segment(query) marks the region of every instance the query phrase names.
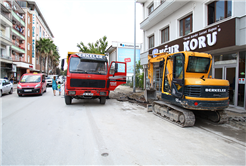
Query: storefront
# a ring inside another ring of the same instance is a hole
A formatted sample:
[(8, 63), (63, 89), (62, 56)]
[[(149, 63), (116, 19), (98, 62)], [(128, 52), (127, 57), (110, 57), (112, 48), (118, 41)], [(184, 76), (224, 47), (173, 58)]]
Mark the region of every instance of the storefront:
[[(246, 108), (245, 101), (245, 96), (246, 92), (245, 87), (245, 68), (246, 46), (244, 42), (243, 46), (240, 42), (239, 38), (242, 38), (240, 32), (237, 28), (237, 23), (239, 22), (237, 18), (233, 18), (228, 20), (209, 27), (200, 31), (191, 34), (186, 36), (169, 42), (154, 48), (150, 49), (148, 53), (153, 55), (156, 53), (167, 52), (171, 53), (183, 51), (206, 52), (211, 54), (213, 58), (212, 69), (210, 72), (213, 78), (226, 79), (230, 82), (229, 94), (230, 104), (232, 106)], [(159, 91), (161, 91), (162, 77), (163, 74), (161, 69), (158, 64), (154, 64), (154, 87)], [(147, 64), (145, 64), (145, 85), (146, 89), (149, 85), (148, 83), (147, 72)]]

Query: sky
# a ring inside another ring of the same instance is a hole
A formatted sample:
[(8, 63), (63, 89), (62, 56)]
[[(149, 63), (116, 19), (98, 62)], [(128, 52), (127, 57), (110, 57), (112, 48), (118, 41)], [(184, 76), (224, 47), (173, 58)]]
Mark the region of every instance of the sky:
[[(59, 53), (61, 58), (66, 58), (67, 52), (72, 51), (79, 51), (79, 50), (76, 44), (82, 42), (87, 45), (89, 43), (95, 43), (96, 41), (104, 36), (107, 36), (108, 46), (111, 46), (113, 41), (125, 42), (134, 43), (134, 0), (35, 0), (45, 20), (48, 25), (54, 36), (54, 43), (59, 47)], [(142, 38), (143, 34), (141, 29), (140, 31), (140, 24), (143, 20), (142, 13), (142, 5), (138, 3), (136, 5), (136, 43), (142, 43)]]

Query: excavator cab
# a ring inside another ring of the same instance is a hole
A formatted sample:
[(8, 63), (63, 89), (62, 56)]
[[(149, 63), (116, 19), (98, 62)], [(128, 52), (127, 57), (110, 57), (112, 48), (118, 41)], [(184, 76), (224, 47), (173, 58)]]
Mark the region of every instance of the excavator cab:
[(182, 98), (184, 93), (184, 55), (182, 53), (178, 53), (178, 54), (173, 55), (173, 76), (171, 88), (171, 92), (172, 96), (179, 98)]

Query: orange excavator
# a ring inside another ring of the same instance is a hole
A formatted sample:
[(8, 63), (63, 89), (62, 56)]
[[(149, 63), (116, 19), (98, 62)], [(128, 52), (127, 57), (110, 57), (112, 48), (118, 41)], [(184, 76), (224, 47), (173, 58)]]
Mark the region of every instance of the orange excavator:
[(153, 102), (151, 106), (154, 114), (175, 124), (181, 127), (193, 126), (195, 123), (195, 117), (194, 113), (201, 112), (206, 112), (207, 117), (214, 122), (223, 123), (228, 120), (224, 111), (229, 105), (229, 81), (220, 79), (214, 79), (209, 77), (209, 73), (211, 69), (212, 61), (212, 55), (205, 53), (183, 51), (171, 54), (165, 53), (157, 53), (155, 58), (151, 55), (148, 56), (148, 76), (151, 85), (150, 88), (145, 90), (145, 100), (156, 99), (156, 91), (154, 87), (153, 75), (154, 71), (154, 65), (158, 65), (162, 71), (163, 75), (160, 83), (161, 87), (161, 100)]

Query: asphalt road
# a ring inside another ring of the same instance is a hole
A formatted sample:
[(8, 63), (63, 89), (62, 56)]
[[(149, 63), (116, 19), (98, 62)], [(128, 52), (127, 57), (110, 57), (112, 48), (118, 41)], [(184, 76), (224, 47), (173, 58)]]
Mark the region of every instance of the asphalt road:
[(66, 106), (63, 96), (53, 96), (51, 88), (48, 88), (46, 93), (41, 96), (32, 96), (18, 97), (16, 91), (11, 95), (4, 95), (0, 100), (2, 106), (1, 113), (1, 148), (2, 155), (0, 159), (2, 165), (245, 165), (245, 157), (246, 149), (245, 132), (225, 124), (221, 125), (214, 124), (202, 119), (197, 119), (195, 127), (181, 128), (163, 120), (152, 114), (147, 112), (146, 108), (127, 102), (120, 102), (113, 99), (107, 100), (105, 105), (99, 104), (99, 99), (91, 100), (73, 100), (73, 105)]

